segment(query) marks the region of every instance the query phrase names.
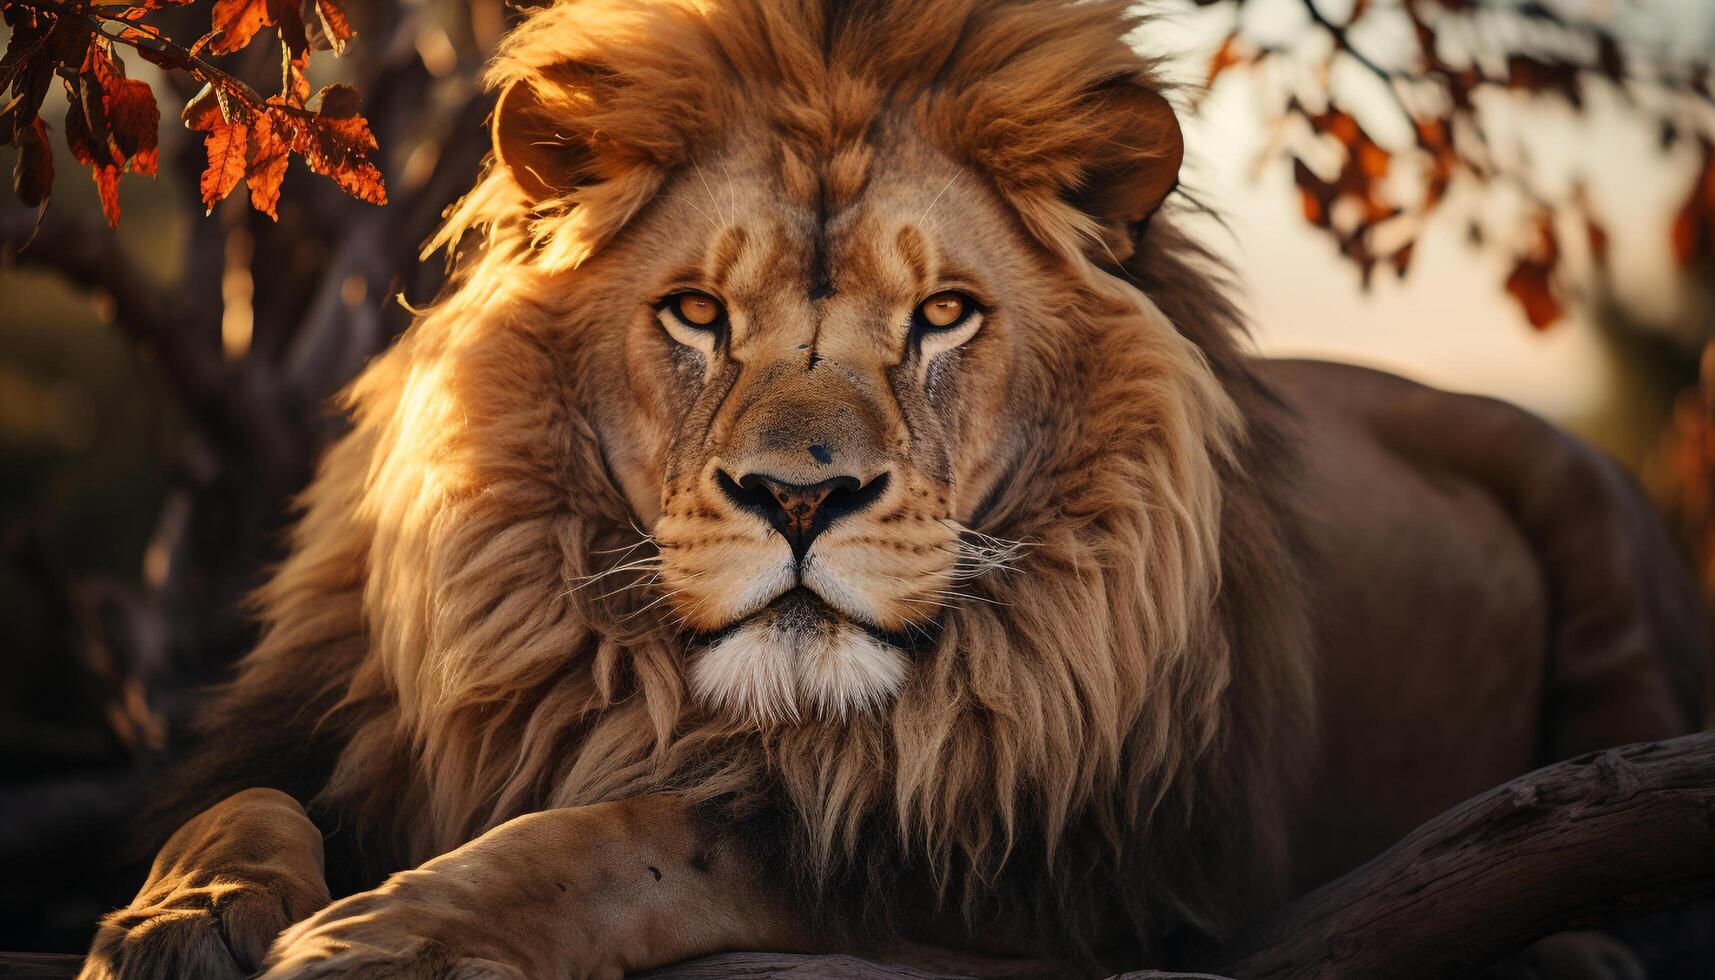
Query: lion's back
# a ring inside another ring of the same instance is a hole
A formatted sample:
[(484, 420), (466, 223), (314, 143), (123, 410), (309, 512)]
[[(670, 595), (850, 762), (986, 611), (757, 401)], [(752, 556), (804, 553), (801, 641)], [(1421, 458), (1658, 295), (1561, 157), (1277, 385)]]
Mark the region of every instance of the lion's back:
[(1502, 401), (1444, 392), (1365, 368), (1306, 361), (1276, 361), (1262, 368), (1298, 414), (1295, 426), (1306, 460), (1306, 522), (1318, 553), (1317, 600), (1322, 736), (1314, 785), (1322, 787), (1300, 834), (1299, 875), (1305, 885), (1363, 859), (1445, 807), (1540, 764), (1612, 744), (1669, 737), (1695, 728), (1701, 716), (1709, 642), (1695, 587), (1639, 492), (1612, 461), (1546, 423)]

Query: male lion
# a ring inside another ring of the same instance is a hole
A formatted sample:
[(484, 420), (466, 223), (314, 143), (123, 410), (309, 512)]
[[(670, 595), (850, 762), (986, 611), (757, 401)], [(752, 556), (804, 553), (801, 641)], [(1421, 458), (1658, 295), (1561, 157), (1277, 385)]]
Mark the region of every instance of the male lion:
[(670, 0), (587, 0), (532, 13), (496, 58), (495, 161), (441, 236), (457, 255), (453, 286), (345, 395), (352, 422), (306, 493), (288, 558), (260, 594), (264, 636), (208, 710), (205, 740), (175, 796), (194, 817), (168, 841), (136, 901), (104, 919), (84, 976), (605, 977), (715, 950), (877, 948), (909, 940), (1097, 964), (1195, 962), (1284, 898), (1353, 865), (1447, 805), (1545, 761), (1604, 745), (1676, 735), (1696, 724), (1703, 643), (1695, 596), (1633, 488), (1595, 454), (1520, 411), (1353, 368), (1254, 359), (1212, 264), (1156, 210), (1177, 183), (1181, 135), (1146, 61), (1121, 40), (1138, 25), (1125, 0)]

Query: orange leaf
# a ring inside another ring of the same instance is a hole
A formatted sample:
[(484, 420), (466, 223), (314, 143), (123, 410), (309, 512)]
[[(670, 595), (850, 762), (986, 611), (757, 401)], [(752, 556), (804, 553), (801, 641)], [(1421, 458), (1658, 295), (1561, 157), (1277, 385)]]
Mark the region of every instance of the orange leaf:
[(303, 13), (302, 0), (269, 0), (269, 8), (274, 22), (278, 24), (280, 38), (285, 49), (295, 55), (307, 55), (309, 45)]
[(326, 117), (344, 119), (355, 116), (361, 105), (361, 98), (356, 89), (344, 84), (331, 84), (323, 87), (317, 94), (318, 104), (318, 114)]
[(1415, 240), (1407, 242), (1393, 253), (1391, 259), (1398, 278), (1403, 279), (1408, 273), (1414, 252)]
[(276, 97), (293, 106), (303, 108), (309, 100), (311, 92), (306, 72), (308, 60), (307, 54), (300, 53), (296, 55), (286, 46), (282, 46), (282, 92)]
[(65, 120), (65, 142), (74, 159), (81, 163), (92, 166), (105, 166), (112, 163), (105, 139), (98, 141), (91, 131), (82, 100), (73, 100), (68, 102)]
[(274, 24), (275, 0), (216, 0), (212, 14), (213, 28), (223, 33), (208, 45), (208, 51), (218, 55), (233, 53), (246, 47), (261, 28)]
[(1222, 73), (1246, 60), (1246, 56), (1239, 51), (1240, 43), (1236, 31), (1226, 37), (1211, 59), (1206, 78), (1206, 85), (1212, 85)]
[(1553, 267), (1550, 263), (1529, 257), (1521, 257), (1506, 280), (1505, 288), (1520, 303), (1531, 326), (1539, 330), (1547, 329), (1563, 315), (1563, 307), (1552, 291), (1551, 276)]
[(14, 189), (20, 201), (28, 207), (38, 207), (47, 199), (51, 190), (54, 175), (52, 151), (47, 139), (45, 123), (38, 116), (21, 132), (18, 155), (14, 170)]
[[(290, 119), (294, 125), (291, 140), (292, 148), (302, 156), (313, 171), (331, 178), (346, 193), (373, 204), (382, 205), (386, 203), (384, 180), (378, 168), (367, 157), (368, 152), (377, 148), (377, 142), (364, 117), (353, 112), (350, 116), (339, 117), (317, 114), (306, 124), (282, 113), (281, 119)], [(355, 105), (345, 106), (346, 97), (343, 93), (336, 101), (336, 110), (355, 109)]]
[(229, 195), (246, 173), (249, 127), (241, 122), (228, 122), (223, 120), (212, 129), (205, 139), (208, 163), (200, 181), (201, 196), (210, 214), (214, 205)]
[(150, 86), (145, 82), (120, 78), (105, 89), (103, 98), (113, 140), (122, 158), (130, 162), (137, 171), (153, 176), (157, 173), (159, 111)]
[(289, 161), (288, 147), (278, 133), (272, 117), (262, 113), (256, 118), (252, 141), (247, 180), (252, 207), (278, 221), (277, 208), (282, 184)]
[(205, 84), (202, 90), (187, 103), (180, 115), (187, 128), (196, 131), (210, 131), (225, 120), (227, 114), (222, 104), (221, 91), (211, 84)]
[(326, 37), (332, 50), (337, 54), (343, 54), (346, 43), (355, 35), (346, 16), (335, 0), (315, 0), (314, 5), (322, 34)]
[(1710, 219), (1715, 213), (1715, 144), (1703, 141), (1703, 161), (1689, 193), (1675, 216), (1671, 232), (1671, 244), (1675, 260), (1681, 268), (1687, 268), (1698, 254), (1710, 249)]
[(1592, 259), (1597, 267), (1604, 270), (1609, 266), (1610, 240), (1609, 235), (1603, 226), (1592, 218), (1586, 217), (1586, 233)]
[(285, 153), (260, 160), (248, 174), (247, 183), (253, 208), (274, 220), (278, 220), (277, 208), (281, 193), (281, 187), (290, 159)]
[(110, 226), (115, 228), (119, 221), (121, 212), (118, 200), (118, 180), (122, 172), (116, 165), (94, 166), (92, 172), (97, 188), (103, 212)]

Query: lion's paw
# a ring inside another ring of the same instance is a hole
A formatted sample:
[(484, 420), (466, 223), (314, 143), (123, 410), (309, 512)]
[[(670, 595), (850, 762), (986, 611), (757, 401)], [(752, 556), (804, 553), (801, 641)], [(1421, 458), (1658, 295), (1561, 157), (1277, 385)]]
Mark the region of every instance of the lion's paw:
[(368, 980), (527, 980), (523, 970), (493, 958), (494, 950), (480, 948), (484, 923), (466, 921), (460, 907), (438, 899), (433, 878), (417, 871), (396, 876), (377, 891), (358, 894), (333, 904), (279, 936), (264, 965), (263, 980), (318, 980), (335, 977)]
[(295, 918), (289, 902), (266, 890), (240, 886), (211, 885), (174, 891), (157, 903), (121, 909), (103, 917), (78, 980), (177, 980), (182, 977), (203, 980), (235, 980), (254, 974), (272, 942)]
[(525, 980), (524, 973), (512, 967), (492, 960), (461, 955), (436, 943), (425, 941), (406, 951), (384, 949), (323, 935), (296, 942), (272, 963), (260, 980), (426, 980)]

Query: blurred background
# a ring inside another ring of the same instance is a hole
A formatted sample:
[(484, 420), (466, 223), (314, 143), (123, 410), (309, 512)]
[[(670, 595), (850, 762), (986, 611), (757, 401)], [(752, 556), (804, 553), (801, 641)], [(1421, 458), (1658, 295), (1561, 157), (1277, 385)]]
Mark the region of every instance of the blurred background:
[[(130, 76), (150, 83), (162, 108), (160, 177), (121, 180), (122, 220), (110, 231), (92, 182), (55, 132), (55, 188), (44, 212), (0, 203), (0, 950), (80, 950), (100, 913), (128, 899), (143, 872), (123, 835), (180, 735), (201, 687), (216, 681), (251, 638), (238, 602), (276, 556), (287, 504), (339, 423), (324, 403), (436, 293), (443, 259), (418, 260), (418, 247), (474, 175), (486, 145), (487, 102), (474, 85), (484, 59), (518, 11), (498, 0), (353, 0), (344, 5), (357, 34), (341, 58), (321, 51), (309, 63), (314, 83), (349, 82), (361, 90), (391, 202), (381, 209), (349, 198), (294, 160), (275, 221), (251, 208), (242, 189), (204, 215), (202, 139), (175, 118), (200, 83), (128, 58)], [(1700, 0), (1188, 0), (1150, 5), (1159, 16), (1137, 38), (1181, 85), (1189, 155), (1182, 197), (1205, 240), (1237, 270), (1261, 350), (1360, 361), (1448, 388), (1507, 397), (1574, 429), (1626, 461), (1650, 490), (1715, 596), (1715, 161), (1711, 63), (1715, 58), (1715, 4)], [(279, 80), (279, 51), (258, 43), (222, 63), (266, 93)], [(207, 3), (152, 12), (148, 22), (189, 44), (208, 30)], [(56, 131), (66, 98), (55, 85), (41, 114)], [(0, 146), (0, 166), (11, 171), (18, 152)]]

